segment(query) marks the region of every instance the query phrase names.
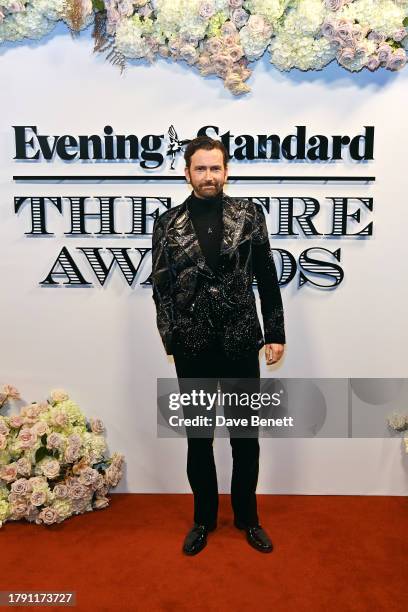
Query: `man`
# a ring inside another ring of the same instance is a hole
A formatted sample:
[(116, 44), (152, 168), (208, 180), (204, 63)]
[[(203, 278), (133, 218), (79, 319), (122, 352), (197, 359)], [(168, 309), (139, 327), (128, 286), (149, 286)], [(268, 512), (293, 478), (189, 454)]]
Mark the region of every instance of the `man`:
[[(244, 199), (228, 197), (223, 191), (228, 175), (228, 153), (221, 142), (202, 135), (191, 141), (185, 151), (185, 175), (193, 190), (190, 196), (180, 205), (165, 212), (156, 219), (153, 230), (152, 251), (152, 281), (158, 328), (167, 354), (173, 354), (179, 383), (186, 391), (189, 380), (200, 378), (225, 384), (226, 379), (248, 378), (259, 382), (259, 350), (265, 345), (266, 364), (274, 364), (282, 358), (285, 341), (283, 307), (262, 205)], [(187, 473), (194, 496), (194, 524), (185, 538), (183, 548), (184, 554), (193, 555), (201, 551), (207, 543), (207, 533), (217, 528), (218, 490), (213, 451), (213, 427), (203, 438), (188, 434)], [(247, 437), (236, 437), (230, 432), (233, 461), (231, 496), (235, 527), (245, 530), (248, 543), (261, 552), (271, 552), (273, 548), (270, 538), (259, 523), (256, 502), (256, 490), (259, 466), (259, 444), (257, 432)], [(264, 327), (264, 338), (257, 314), (255, 298), (252, 286), (254, 274), (257, 280)]]

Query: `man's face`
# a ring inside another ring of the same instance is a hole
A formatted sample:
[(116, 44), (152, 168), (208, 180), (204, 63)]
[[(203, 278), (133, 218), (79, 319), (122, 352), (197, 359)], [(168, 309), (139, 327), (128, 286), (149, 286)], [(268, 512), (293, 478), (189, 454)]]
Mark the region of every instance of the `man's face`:
[(196, 196), (202, 198), (214, 197), (221, 192), (226, 181), (228, 172), (224, 165), (224, 161), (222, 151), (218, 149), (207, 150), (203, 149), (198, 149), (191, 158), (191, 163), (190, 168), (185, 167), (185, 173), (187, 180), (192, 186)]

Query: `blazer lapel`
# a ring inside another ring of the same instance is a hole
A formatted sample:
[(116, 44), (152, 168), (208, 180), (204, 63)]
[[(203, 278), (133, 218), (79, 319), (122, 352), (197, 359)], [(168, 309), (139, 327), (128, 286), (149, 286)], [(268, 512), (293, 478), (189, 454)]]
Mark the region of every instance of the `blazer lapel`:
[[(171, 241), (175, 241), (185, 253), (200, 269), (204, 274), (214, 278), (215, 274), (207, 264), (189, 213), (188, 206), (191, 196), (190, 196), (181, 204), (179, 212), (168, 227), (168, 236)], [(231, 254), (235, 250), (239, 243), (243, 230), (245, 218), (245, 208), (239, 208), (235, 203), (233, 199), (224, 194), (223, 201), (223, 231), (220, 249), (220, 257), (226, 254)]]

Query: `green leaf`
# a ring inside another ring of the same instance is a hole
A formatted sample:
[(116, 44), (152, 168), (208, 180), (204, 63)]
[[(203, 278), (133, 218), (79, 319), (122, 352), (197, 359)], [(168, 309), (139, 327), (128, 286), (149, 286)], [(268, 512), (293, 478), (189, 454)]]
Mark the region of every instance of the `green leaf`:
[(35, 458), (36, 462), (38, 462), (48, 455), (46, 447), (42, 446), (36, 450)]
[(408, 16), (404, 18), (403, 22), (403, 26), (406, 27), (408, 26)]
[(92, 4), (93, 8), (97, 11), (103, 11), (105, 10), (105, 6), (103, 1), (101, 0), (92, 0)]

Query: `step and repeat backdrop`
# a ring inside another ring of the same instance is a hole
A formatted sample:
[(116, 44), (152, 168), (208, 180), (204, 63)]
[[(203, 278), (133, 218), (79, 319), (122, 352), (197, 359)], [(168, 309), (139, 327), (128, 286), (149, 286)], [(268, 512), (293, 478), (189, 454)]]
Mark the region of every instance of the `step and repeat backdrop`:
[[(151, 234), (155, 217), (186, 199), (190, 189), (183, 180), (183, 145), (199, 133), (222, 139), (231, 154), (228, 195), (254, 198), (264, 207), (284, 302), (287, 342), (284, 357), (277, 366), (267, 366), (261, 350), (261, 377), (280, 379), (365, 379), (349, 384), (349, 394), (335, 393), (325, 410), (343, 410), (351, 391), (364, 406), (367, 421), (394, 408), (407, 412), (404, 376), (407, 372), (407, 229), (408, 225), (406, 143), (408, 137), (406, 111), (408, 72), (348, 72), (333, 64), (319, 72), (282, 72), (259, 61), (253, 72), (251, 93), (236, 98), (215, 78), (204, 79), (183, 64), (160, 60), (152, 66), (138, 61), (123, 73), (92, 53), (93, 40), (88, 29), (75, 40), (61, 27), (43, 40), (19, 46), (9, 43), (0, 49), (1, 106), (0, 123), (0, 272), (1, 284), (0, 347), (0, 383), (16, 385), (25, 401), (44, 400), (52, 388), (64, 388), (88, 415), (104, 419), (110, 447), (126, 455), (127, 469), (121, 492), (190, 492), (185, 471), (186, 439), (157, 436), (157, 378), (175, 378), (174, 360), (165, 354), (156, 326), (156, 314), (148, 277), (151, 270)], [(335, 435), (325, 433), (323, 420), (308, 438), (262, 437), (259, 493), (352, 494), (407, 494), (408, 468), (400, 436), (390, 436), (384, 422), (373, 435), (358, 434), (345, 410), (345, 419)], [(220, 491), (229, 491), (231, 460), (228, 438), (215, 441)], [(305, 411), (317, 397), (305, 391)]]

